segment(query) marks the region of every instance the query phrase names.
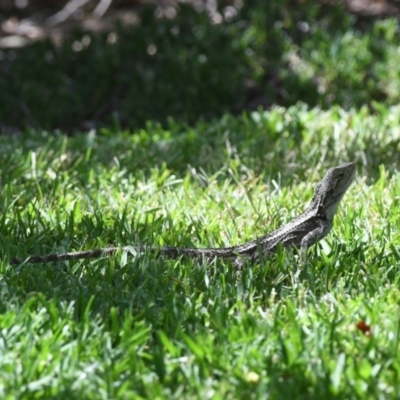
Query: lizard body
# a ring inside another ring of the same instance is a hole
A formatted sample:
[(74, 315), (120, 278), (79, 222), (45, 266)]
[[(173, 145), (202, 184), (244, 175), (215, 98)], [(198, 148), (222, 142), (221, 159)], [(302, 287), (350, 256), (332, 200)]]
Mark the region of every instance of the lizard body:
[[(171, 258), (177, 258), (183, 256), (195, 258), (203, 257), (207, 259), (221, 258), (226, 259), (233, 259), (236, 266), (241, 266), (246, 259), (255, 264), (261, 256), (268, 255), (275, 252), (280, 243), (284, 249), (291, 246), (299, 248), (304, 251), (327, 235), (333, 227), (333, 219), (341, 200), (354, 179), (355, 175), (355, 163), (347, 163), (328, 170), (324, 177), (316, 186), (312, 200), (304, 212), (285, 225), (266, 235), (236, 246), (223, 248), (210, 248), (206, 249), (194, 248), (134, 246), (114, 247), (59, 254), (53, 254), (41, 256), (29, 256), (28, 263), (44, 263), (78, 259), (95, 258), (112, 255), (120, 250), (130, 252), (134, 251), (141, 252), (148, 251)], [(20, 264), (25, 260), (19, 259), (13, 259), (10, 264)]]

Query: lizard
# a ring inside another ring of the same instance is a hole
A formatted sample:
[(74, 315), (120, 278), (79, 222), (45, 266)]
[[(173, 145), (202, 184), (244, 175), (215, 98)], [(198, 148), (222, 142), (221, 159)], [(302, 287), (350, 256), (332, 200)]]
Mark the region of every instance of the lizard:
[[(284, 248), (293, 247), (300, 248), (302, 253), (327, 235), (332, 229), (334, 216), (343, 197), (354, 180), (356, 168), (355, 162), (351, 162), (329, 169), (322, 180), (317, 184), (311, 201), (305, 211), (288, 223), (270, 233), (236, 246), (216, 248), (193, 248), (142, 246), (131, 246), (100, 248), (91, 250), (39, 256), (31, 256), (26, 259), (27, 263), (44, 263), (79, 259), (96, 258), (113, 255), (120, 250), (130, 252), (149, 252), (175, 259), (182, 256), (211, 259), (218, 258), (233, 260), (235, 266), (240, 267), (247, 261), (253, 264), (259, 262), (263, 257), (275, 253), (280, 245)], [(20, 264), (25, 260), (17, 258), (10, 261), (11, 265)]]

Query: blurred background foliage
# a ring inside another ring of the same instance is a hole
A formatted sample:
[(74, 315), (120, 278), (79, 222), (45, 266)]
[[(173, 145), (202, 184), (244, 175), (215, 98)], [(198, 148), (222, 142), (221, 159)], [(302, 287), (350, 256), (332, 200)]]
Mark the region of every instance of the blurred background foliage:
[(300, 102), (326, 109), (336, 104), (346, 109), (368, 106), (373, 110), (376, 104), (392, 105), (399, 103), (400, 53), (398, 49), (399, 38), (398, 3), (373, 0), (332, 1), (290, 0), (194, 0), (190, 1), (88, 0), (0, 0), (1, 37), (0, 42), (0, 130), (17, 132), (26, 128), (47, 129), (61, 129), (70, 132), (86, 130), (99, 126), (140, 128), (152, 119), (164, 124), (171, 118), (193, 124), (199, 121), (219, 117), (226, 112), (237, 114), (243, 111), (280, 105), (287, 107)]

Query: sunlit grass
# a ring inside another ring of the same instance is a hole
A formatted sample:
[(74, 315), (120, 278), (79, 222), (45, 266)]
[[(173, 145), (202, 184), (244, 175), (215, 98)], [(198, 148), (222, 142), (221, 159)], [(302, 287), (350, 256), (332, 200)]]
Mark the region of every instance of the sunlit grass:
[[(191, 128), (172, 122), (166, 131), (154, 125), (137, 132), (102, 131), (69, 137), (31, 132), (19, 138), (0, 136), (1, 219), (0, 318), (2, 356), (0, 360), (0, 392), (4, 398), (59, 398), (71, 395), (81, 398), (290, 398), (396, 398), (398, 394), (399, 286), (399, 203), (400, 184), (397, 174), (400, 131), (397, 126), (400, 110), (395, 107), (384, 115), (372, 115), (365, 110), (348, 112), (337, 109), (325, 113), (301, 106), (235, 118), (227, 116), (209, 125), (203, 123)], [(295, 252), (282, 252), (270, 260), (238, 273), (228, 261), (205, 265), (202, 261), (157, 259), (148, 254), (132, 258), (123, 253), (103, 259), (10, 267), (10, 258), (115, 245), (143, 244), (206, 247), (235, 245), (267, 233), (289, 221), (306, 207), (316, 185), (329, 167), (356, 160), (358, 176), (340, 206), (332, 233), (310, 251), (302, 265)], [(372, 334), (356, 328), (361, 320), (372, 327)], [(300, 132), (291, 128), (302, 125)]]

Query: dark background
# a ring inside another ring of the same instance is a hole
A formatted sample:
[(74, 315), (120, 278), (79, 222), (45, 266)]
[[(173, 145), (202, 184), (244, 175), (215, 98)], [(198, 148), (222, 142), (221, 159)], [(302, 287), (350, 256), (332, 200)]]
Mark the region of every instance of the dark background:
[[(366, 106), (373, 109), (377, 103), (397, 104), (399, 99), (396, 90), (389, 90), (392, 77), (387, 74), (388, 54), (385, 41), (390, 40), (390, 28), (377, 29), (373, 21), (398, 17), (398, 2), (355, 0), (350, 1), (236, 0), (149, 1), (131, 0), (1, 0), (0, 6), (0, 129), (4, 132), (20, 132), (25, 129), (59, 129), (69, 132), (83, 131), (100, 126), (136, 129), (153, 120), (164, 124), (171, 118), (192, 124), (203, 119), (218, 118), (226, 112), (237, 114), (244, 110), (267, 109), (274, 105), (289, 106), (298, 102), (327, 108), (337, 105), (347, 108)], [(360, 42), (360, 47), (345, 43), (349, 33)]]

